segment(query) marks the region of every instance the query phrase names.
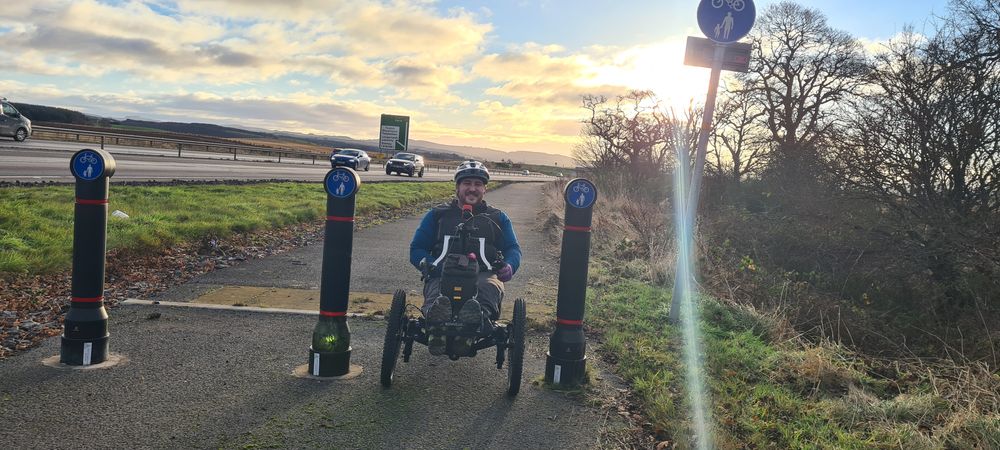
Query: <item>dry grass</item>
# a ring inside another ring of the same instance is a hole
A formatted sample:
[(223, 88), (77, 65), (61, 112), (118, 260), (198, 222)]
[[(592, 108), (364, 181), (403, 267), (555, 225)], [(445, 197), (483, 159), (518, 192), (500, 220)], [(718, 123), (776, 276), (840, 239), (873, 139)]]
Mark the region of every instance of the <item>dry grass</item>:
[[(851, 310), (832, 308), (810, 288), (809, 283), (758, 267), (757, 262), (731, 249), (725, 240), (714, 239), (703, 230), (698, 238), (703, 291), (719, 298), (729, 317), (748, 317), (738, 323), (752, 323), (751, 333), (720, 345), (733, 361), (755, 362), (752, 343), (758, 338), (771, 350), (755, 350), (777, 354), (773, 367), (766, 367), (757, 380), (741, 386), (734, 379), (755, 376), (746, 370), (730, 375), (714, 374), (720, 384), (731, 387), (716, 392), (716, 427), (727, 432), (720, 434), (720, 446), (730, 438), (734, 448), (749, 445), (750, 439), (760, 439), (766, 444), (796, 446), (795, 433), (814, 434), (817, 446), (858, 445), (867, 448), (1000, 448), (1000, 374), (985, 364), (962, 359), (948, 360), (920, 358), (878, 358), (852, 350), (852, 327), (859, 326)], [(648, 207), (610, 189), (602, 192), (595, 208), (592, 239), (591, 288), (602, 297), (634, 279), (652, 286), (669, 286), (672, 281), (674, 256), (673, 231), (667, 204)], [(625, 367), (630, 341), (654, 338), (645, 332), (614, 340), (615, 333), (595, 329), (593, 333), (604, 333), (604, 352), (620, 341), (621, 348), (612, 355), (624, 371), (642, 374), (641, 364), (651, 364), (660, 359), (659, 353), (642, 355)], [(554, 244), (560, 241), (563, 216), (563, 184), (554, 183), (544, 187), (550, 207), (539, 216)], [(774, 440), (756, 413), (779, 417), (766, 425), (787, 434)], [(635, 309), (638, 297), (626, 295), (622, 308)], [(651, 404), (643, 407), (648, 411), (671, 411)], [(674, 423), (685, 423), (686, 417), (671, 417)], [(636, 328), (636, 320), (629, 320), (623, 327)], [(774, 401), (763, 413), (756, 407)], [(632, 386), (640, 391), (649, 390), (646, 384)]]
[(230, 139), (233, 141), (241, 144), (293, 150), (320, 155), (326, 156), (330, 154), (331, 148), (314, 144), (276, 139)]

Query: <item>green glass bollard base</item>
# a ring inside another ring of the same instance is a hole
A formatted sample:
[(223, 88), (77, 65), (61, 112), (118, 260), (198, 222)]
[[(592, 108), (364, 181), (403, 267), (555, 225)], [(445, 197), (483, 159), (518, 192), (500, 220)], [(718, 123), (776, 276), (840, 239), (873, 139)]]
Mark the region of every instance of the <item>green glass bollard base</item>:
[(321, 316), (314, 330), (312, 338), (312, 345), (309, 350), (308, 370), (310, 375), (323, 377), (344, 375), (349, 372), (351, 348), (350, 343), (350, 331), (346, 317), (333, 317)]

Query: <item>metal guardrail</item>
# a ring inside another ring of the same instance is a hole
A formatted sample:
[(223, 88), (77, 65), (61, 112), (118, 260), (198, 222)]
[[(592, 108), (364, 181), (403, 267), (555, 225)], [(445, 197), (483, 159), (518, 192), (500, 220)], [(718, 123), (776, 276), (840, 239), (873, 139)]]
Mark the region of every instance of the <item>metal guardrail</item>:
[[(311, 160), (311, 164), (315, 165), (318, 156), (322, 161), (328, 161), (328, 155), (304, 152), (287, 149), (279, 149), (254, 146), (232, 143), (186, 140), (79, 129), (44, 126), (33, 126), (33, 137), (40, 133), (50, 133), (56, 135), (68, 135), (73, 136), (75, 141), (82, 142), (81, 136), (93, 139), (92, 143), (99, 144), (102, 150), (106, 145), (128, 145), (164, 149), (176, 149), (178, 157), (182, 157), (182, 150), (232, 154), (232, 160), (238, 160), (238, 154), (277, 157), (277, 162), (282, 162), (282, 157)], [(548, 175), (532, 172), (524, 176), (522, 170), (490, 169), (491, 173), (501, 175), (542, 177)], [(456, 168), (452, 166), (425, 164), (425, 171), (446, 172), (453, 172)], [(371, 163), (383, 166), (387, 160), (379, 160), (373, 159)]]
[(50, 133), (56, 135), (65, 135), (74, 136), (76, 141), (85, 141), (80, 137), (88, 137), (87, 141), (99, 144), (101, 149), (106, 145), (129, 145), (163, 149), (176, 149), (179, 158), (184, 150), (232, 154), (234, 160), (238, 160), (238, 154), (276, 157), (279, 163), (283, 157), (290, 157), (311, 160), (314, 165), (318, 156), (326, 162), (328, 156), (286, 149), (279, 149), (246, 145), (241, 144), (204, 141), (186, 140), (108, 132), (44, 126), (33, 126), (33, 137), (40, 133)]

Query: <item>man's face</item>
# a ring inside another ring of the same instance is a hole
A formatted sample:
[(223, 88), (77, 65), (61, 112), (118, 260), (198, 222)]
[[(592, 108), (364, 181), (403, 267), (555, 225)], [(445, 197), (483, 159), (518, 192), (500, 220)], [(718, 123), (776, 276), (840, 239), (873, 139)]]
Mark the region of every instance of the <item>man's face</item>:
[(486, 191), (486, 187), (482, 180), (475, 178), (466, 178), (456, 185), (456, 196), (461, 204), (465, 204), (474, 205), (480, 202), (483, 198)]

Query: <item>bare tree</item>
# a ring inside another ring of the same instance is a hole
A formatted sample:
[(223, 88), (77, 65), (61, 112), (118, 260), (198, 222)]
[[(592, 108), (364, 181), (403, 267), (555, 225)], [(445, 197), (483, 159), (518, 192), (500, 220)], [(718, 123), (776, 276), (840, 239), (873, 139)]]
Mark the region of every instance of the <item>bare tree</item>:
[(752, 34), (753, 54), (750, 72), (740, 77), (746, 89), (763, 113), (762, 124), (770, 133), (774, 146), (770, 170), (780, 177), (787, 179), (813, 179), (819, 171), (820, 151), (827, 143), (827, 139), (837, 123), (836, 109), (839, 101), (858, 90), (866, 67), (860, 45), (850, 34), (830, 27), (823, 13), (786, 1), (769, 6), (758, 21)]
[(764, 129), (758, 126), (765, 113), (758, 104), (752, 101), (751, 92), (744, 89), (726, 90), (716, 110), (709, 150), (710, 155), (706, 169), (709, 173), (737, 188), (749, 174), (759, 174), (763, 168), (769, 148), (769, 140)]
[(664, 172), (672, 160), (673, 144), (671, 129), (672, 124), (662, 111), (660, 102), (651, 91), (632, 91), (611, 102), (604, 96), (583, 96), (583, 106), (590, 111), (590, 117), (584, 121), (585, 141), (576, 148), (574, 157), (596, 169), (625, 169), (634, 177), (649, 176)]
[(996, 228), (1000, 211), (1000, 59), (996, 50), (998, 35), (983, 32), (983, 24), (959, 12), (930, 39), (911, 33), (887, 46), (886, 50), (875, 57), (876, 67), (870, 77), (872, 89), (861, 97), (850, 131), (838, 154), (840, 174), (846, 184), (873, 199), (896, 216), (891, 233), (929, 268), (934, 279), (949, 286), (948, 296), (953, 302), (963, 297), (955, 283), (963, 269), (989, 273), (1000, 266), (1000, 239)]

